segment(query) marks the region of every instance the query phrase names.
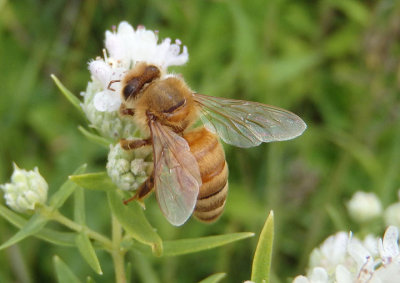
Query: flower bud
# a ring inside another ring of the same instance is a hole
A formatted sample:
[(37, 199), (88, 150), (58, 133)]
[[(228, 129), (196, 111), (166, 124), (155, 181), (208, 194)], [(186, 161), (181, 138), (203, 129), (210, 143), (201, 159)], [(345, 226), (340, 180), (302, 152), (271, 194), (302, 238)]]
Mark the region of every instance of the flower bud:
[(48, 185), (44, 178), (40, 174), (36, 166), (33, 171), (27, 171), (23, 169), (18, 168), (18, 166), (14, 163), (14, 171), (11, 177), (11, 182), (0, 186), (0, 187), (4, 192), (4, 197), (8, 206), (14, 210), (18, 212), (22, 212), (33, 211), (37, 204), (43, 204), (46, 202), (47, 198)]
[(350, 217), (354, 220), (358, 222), (364, 222), (372, 219), (380, 215), (382, 211), (382, 206), (380, 201), (374, 193), (367, 193), (359, 191), (353, 195), (352, 199), (348, 202), (347, 207)]
[(153, 163), (151, 159), (151, 148), (140, 148), (135, 150), (129, 151), (122, 149), (119, 143), (114, 146), (110, 146), (110, 151), (108, 157), (107, 168), (107, 172), (114, 184), (122, 190), (129, 190), (134, 191), (146, 180), (153, 170)]

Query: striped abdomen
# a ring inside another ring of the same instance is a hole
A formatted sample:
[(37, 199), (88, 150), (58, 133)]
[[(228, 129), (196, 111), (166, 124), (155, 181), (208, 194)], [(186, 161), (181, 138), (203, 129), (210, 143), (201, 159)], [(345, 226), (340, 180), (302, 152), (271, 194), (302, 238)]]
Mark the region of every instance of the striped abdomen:
[(219, 141), (217, 136), (207, 130), (204, 127), (190, 132), (184, 135), (190, 147), (192, 153), (196, 159), (199, 165), (202, 182), (199, 193), (198, 198), (193, 215), (200, 220), (206, 222), (211, 222), (216, 220), (223, 212), (228, 190), (228, 168), (225, 159), (224, 151)]

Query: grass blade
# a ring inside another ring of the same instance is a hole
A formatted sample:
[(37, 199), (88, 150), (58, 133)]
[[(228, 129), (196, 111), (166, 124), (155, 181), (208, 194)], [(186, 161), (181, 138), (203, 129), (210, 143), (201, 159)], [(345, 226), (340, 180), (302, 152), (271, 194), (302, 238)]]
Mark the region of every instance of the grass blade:
[(256, 282), (270, 283), (270, 273), (272, 253), (274, 233), (274, 222), (273, 211), (271, 211), (267, 219), (261, 232), (259, 240), (256, 249), (253, 261), (251, 279), (251, 281)]

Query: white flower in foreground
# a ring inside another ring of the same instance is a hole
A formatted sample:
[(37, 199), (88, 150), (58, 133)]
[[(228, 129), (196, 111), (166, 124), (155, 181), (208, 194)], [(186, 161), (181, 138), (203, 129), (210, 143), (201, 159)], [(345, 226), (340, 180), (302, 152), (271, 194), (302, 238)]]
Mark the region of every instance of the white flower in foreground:
[(380, 201), (377, 196), (373, 193), (369, 193), (358, 191), (353, 195), (352, 199), (348, 202), (347, 206), (349, 214), (353, 220), (360, 222), (364, 222), (372, 219), (380, 215), (382, 211), (382, 206)]
[[(136, 129), (131, 119), (127, 118), (121, 118), (118, 114), (118, 110), (121, 104), (121, 83), (119, 82), (130, 69), (140, 62), (144, 62), (155, 65), (161, 70), (161, 78), (168, 76), (167, 71), (167, 67), (175, 65), (184, 65), (188, 60), (188, 54), (186, 46), (181, 47), (181, 43), (178, 39), (173, 44), (169, 38), (167, 38), (158, 43), (157, 32), (146, 30), (143, 26), (139, 26), (136, 30), (126, 22), (121, 22), (116, 30), (110, 31), (106, 31), (105, 38), (105, 43), (104, 58), (99, 57), (89, 63), (89, 69), (91, 74), (92, 80), (88, 85), (86, 91), (82, 93), (84, 100), (82, 107), (93, 127), (97, 129), (102, 135), (110, 138), (115, 141), (121, 138), (126, 138), (133, 135)], [(111, 80), (115, 82), (110, 85)]]
[(123, 190), (136, 190), (147, 178), (150, 175), (153, 168), (153, 163), (151, 160), (151, 148), (142, 148), (131, 151), (126, 151), (121, 148), (119, 144), (110, 147), (110, 151), (108, 157), (107, 168), (107, 172), (113, 182), (119, 188)]
[(18, 166), (14, 163), (14, 171), (11, 177), (11, 182), (0, 186), (0, 187), (4, 192), (4, 197), (8, 206), (14, 210), (18, 212), (22, 212), (33, 211), (36, 205), (45, 203), (47, 199), (48, 184), (45, 180), (40, 174), (37, 167), (34, 168), (34, 171), (27, 171), (23, 169), (18, 168)]
[[(400, 282), (400, 253), (398, 243), (398, 229), (394, 226), (390, 226), (386, 231), (382, 240), (375, 240), (375, 244), (372, 243), (374, 237), (368, 236), (363, 243), (355, 237), (348, 237), (345, 254), (343, 255), (342, 245), (337, 244), (342, 242), (346, 239), (340, 233), (327, 239), (319, 250), (334, 251), (336, 246), (340, 251), (335, 253), (342, 256), (336, 257), (332, 254), (334, 259), (330, 260), (328, 266), (324, 257), (320, 257), (323, 261), (318, 265), (317, 261), (312, 263), (318, 267), (311, 266), (311, 271), (307, 276), (297, 276), (293, 282), (298, 283), (330, 282), (345, 283), (383, 283)], [(332, 267), (333, 262), (338, 262), (339, 258), (343, 262)], [(376, 250), (380, 251), (377, 254)]]
[(293, 283), (326, 283), (330, 282), (329, 280), (327, 271), (324, 268), (320, 267), (315, 267), (311, 272), (310, 276), (308, 277), (302, 276), (298, 276), (294, 279)]

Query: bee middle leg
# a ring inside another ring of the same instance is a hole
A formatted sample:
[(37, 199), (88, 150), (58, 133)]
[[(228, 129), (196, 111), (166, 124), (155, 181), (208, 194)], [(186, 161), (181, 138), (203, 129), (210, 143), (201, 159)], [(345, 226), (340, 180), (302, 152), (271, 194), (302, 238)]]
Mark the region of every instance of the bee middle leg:
[(146, 197), (152, 192), (154, 185), (154, 170), (149, 177), (143, 182), (137, 190), (134, 196), (126, 200), (124, 200), (124, 204), (126, 204), (130, 202), (131, 201), (136, 200), (140, 201), (144, 199)]
[(125, 150), (130, 151), (128, 150), (132, 150), (145, 146), (153, 144), (150, 138), (147, 139), (130, 140), (126, 139), (120, 139), (120, 146)]

